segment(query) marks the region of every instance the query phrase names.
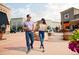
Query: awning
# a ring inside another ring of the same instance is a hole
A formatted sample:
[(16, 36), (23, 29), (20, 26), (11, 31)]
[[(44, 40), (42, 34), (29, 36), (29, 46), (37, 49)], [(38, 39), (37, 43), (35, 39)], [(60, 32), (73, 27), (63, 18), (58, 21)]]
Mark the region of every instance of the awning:
[(70, 21), (70, 24), (75, 24), (75, 21)]
[(0, 12), (0, 25), (5, 24), (5, 25), (9, 25), (9, 20), (8, 22), (7, 14), (2, 12)]
[(66, 26), (70, 26), (70, 23), (64, 23), (65, 28)]

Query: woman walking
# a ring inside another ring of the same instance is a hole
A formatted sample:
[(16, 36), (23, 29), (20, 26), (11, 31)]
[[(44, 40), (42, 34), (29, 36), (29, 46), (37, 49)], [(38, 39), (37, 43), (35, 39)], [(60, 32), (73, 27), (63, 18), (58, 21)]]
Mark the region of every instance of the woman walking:
[(47, 30), (47, 26), (46, 22), (44, 18), (42, 18), (38, 27), (39, 29), (38, 28), (39, 33), (40, 43), (40, 48), (42, 48), (43, 50), (42, 52), (46, 51), (44, 49), (44, 45), (45, 32)]

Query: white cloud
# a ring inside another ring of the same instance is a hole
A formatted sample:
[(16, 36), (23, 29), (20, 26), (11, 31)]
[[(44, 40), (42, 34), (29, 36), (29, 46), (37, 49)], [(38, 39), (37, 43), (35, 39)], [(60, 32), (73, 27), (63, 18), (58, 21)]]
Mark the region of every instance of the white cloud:
[(0, 0), (0, 4), (2, 2), (3, 4), (3, 0)]
[(60, 12), (65, 10), (71, 7), (74, 7), (79, 8), (79, 4), (77, 2), (76, 4), (72, 3), (73, 4), (67, 3), (50, 3), (45, 6), (47, 8), (46, 11), (43, 12), (44, 17), (48, 19), (52, 19), (54, 21), (60, 21), (61, 19), (61, 18), (60, 15), (61, 17)]
[(16, 9), (12, 9), (12, 17), (25, 17), (25, 15), (31, 13), (31, 10), (28, 8), (18, 8)]
[(79, 0), (18, 0), (20, 1), (16, 0), (3, 0), (4, 3), (75, 3), (79, 2)]
[(32, 20), (35, 21), (39, 20), (38, 14), (34, 12), (32, 12), (32, 10), (28, 7), (29, 8), (24, 8), (12, 9), (12, 18), (17, 18), (21, 17), (25, 18), (27, 14), (30, 14), (32, 16)]
[[(49, 3), (43, 7), (47, 8), (46, 9), (46, 10), (43, 11), (38, 13), (37, 12), (33, 12), (30, 7), (32, 5), (30, 4), (28, 5), (23, 8), (13, 9), (11, 10), (13, 10), (12, 15), (12, 17), (25, 17), (27, 13), (28, 14), (31, 14), (33, 21), (35, 21), (39, 20), (43, 17), (48, 20), (49, 19), (55, 21), (60, 21), (61, 20), (60, 13), (60, 12), (65, 10), (66, 9), (71, 8), (69, 7), (74, 7), (79, 8), (79, 4), (78, 3), (74, 4), (76, 3)], [(40, 10), (39, 9), (39, 11), (40, 11)]]

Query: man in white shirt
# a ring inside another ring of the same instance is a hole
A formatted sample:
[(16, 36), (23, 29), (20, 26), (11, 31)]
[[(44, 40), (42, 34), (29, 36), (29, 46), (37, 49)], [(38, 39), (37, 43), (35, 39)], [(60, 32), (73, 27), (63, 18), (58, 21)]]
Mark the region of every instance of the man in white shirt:
[[(27, 17), (27, 19), (23, 24), (23, 29), (25, 30), (26, 40), (27, 50), (26, 54), (27, 53), (32, 49), (33, 49), (34, 37), (34, 33), (33, 32), (34, 24), (32, 20), (31, 22), (31, 16), (29, 14), (25, 17)], [(31, 40), (31, 44), (30, 42)]]

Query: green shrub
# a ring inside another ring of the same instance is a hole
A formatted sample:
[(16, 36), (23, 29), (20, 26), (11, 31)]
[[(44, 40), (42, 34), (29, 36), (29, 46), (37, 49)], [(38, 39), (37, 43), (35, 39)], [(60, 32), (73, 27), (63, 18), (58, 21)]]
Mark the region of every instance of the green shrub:
[(77, 30), (75, 30), (71, 36), (69, 38), (70, 41), (78, 41), (79, 39), (79, 29)]

